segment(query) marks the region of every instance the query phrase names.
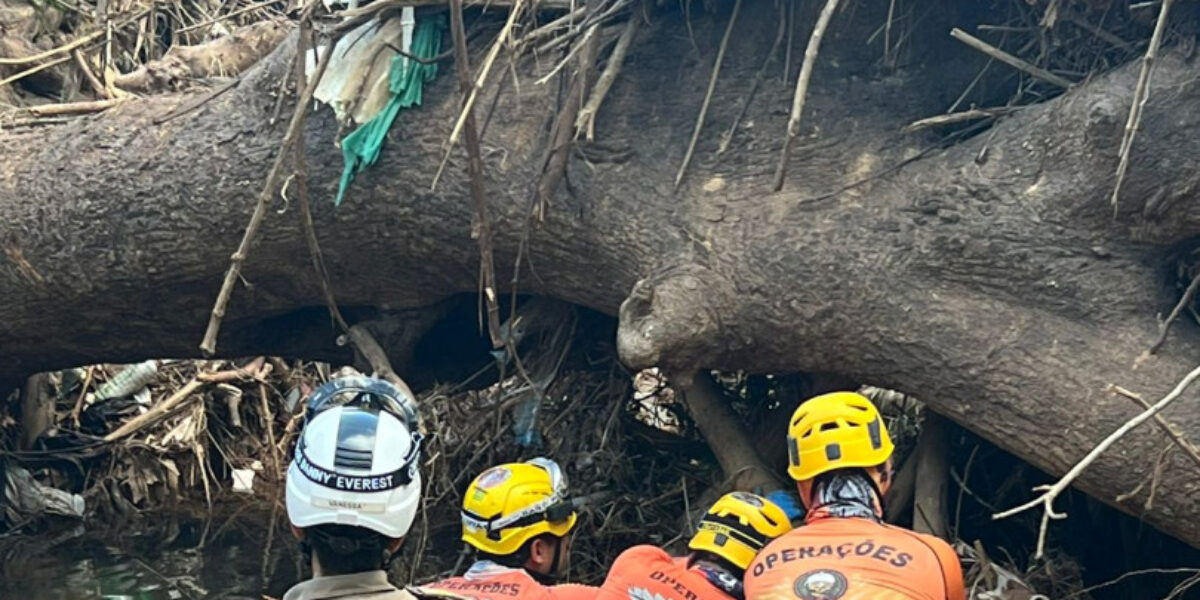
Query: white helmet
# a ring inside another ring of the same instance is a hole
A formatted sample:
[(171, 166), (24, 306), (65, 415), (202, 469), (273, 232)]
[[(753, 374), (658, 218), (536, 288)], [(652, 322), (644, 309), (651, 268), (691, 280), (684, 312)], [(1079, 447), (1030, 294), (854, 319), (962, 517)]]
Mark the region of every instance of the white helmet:
[(421, 481), (418, 469), (421, 435), (418, 431), (418, 419), (414, 400), (389, 382), (369, 377), (345, 377), (322, 385), (313, 392), (308, 403), (308, 419), (296, 447), (294, 458), (288, 470), (286, 484), (286, 505), (290, 522), (297, 528), (336, 524), (367, 528), (390, 538), (401, 538), (410, 530), (420, 499)]

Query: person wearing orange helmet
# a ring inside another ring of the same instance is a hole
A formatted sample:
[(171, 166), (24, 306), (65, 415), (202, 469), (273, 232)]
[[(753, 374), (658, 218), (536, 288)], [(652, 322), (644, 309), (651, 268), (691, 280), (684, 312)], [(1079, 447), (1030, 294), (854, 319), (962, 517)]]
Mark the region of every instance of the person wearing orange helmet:
[(754, 557), (767, 543), (790, 529), (791, 525), (783, 510), (763, 497), (745, 492), (732, 492), (721, 497), (708, 511), (688, 545), (692, 551), (688, 556), (675, 558), (657, 546), (641, 545), (628, 548), (614, 562), (596, 600), (744, 600), (742, 576)]
[(566, 477), (557, 463), (547, 458), (536, 458), (525, 462), (503, 464), (484, 471), (469, 486), (464, 497), (462, 513), (462, 540), (476, 551), (477, 560), (464, 575), (408, 589), (419, 597), (482, 600), (593, 600), (597, 591), (596, 587), (571, 584), (552, 585), (569, 569), (570, 535), (578, 519), (572, 500), (568, 496)]
[(748, 600), (963, 600), (965, 596), (960, 561), (951, 547), (942, 539), (882, 523), (882, 500), (892, 480), (892, 444), (880, 413), (867, 397), (851, 392), (837, 392), (815, 397), (798, 406), (790, 421), (788, 435), (789, 474), (797, 483), (798, 494), (807, 511), (804, 525), (778, 538), (761, 551), (746, 571), (744, 585)]

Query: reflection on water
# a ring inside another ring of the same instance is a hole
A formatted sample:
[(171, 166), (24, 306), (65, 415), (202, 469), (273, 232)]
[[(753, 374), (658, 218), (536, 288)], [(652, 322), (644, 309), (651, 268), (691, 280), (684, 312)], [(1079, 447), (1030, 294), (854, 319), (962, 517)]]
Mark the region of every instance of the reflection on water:
[(106, 532), (98, 530), (104, 526), (89, 522), (90, 531), (80, 526), (30, 537), (0, 537), (0, 599), (41, 600), (187, 600), (279, 597), (299, 578), (300, 554), (289, 532), (282, 509), (272, 515), (270, 509), (238, 507), (215, 510), (212, 518), (160, 515), (148, 516), (134, 523), (110, 526)]

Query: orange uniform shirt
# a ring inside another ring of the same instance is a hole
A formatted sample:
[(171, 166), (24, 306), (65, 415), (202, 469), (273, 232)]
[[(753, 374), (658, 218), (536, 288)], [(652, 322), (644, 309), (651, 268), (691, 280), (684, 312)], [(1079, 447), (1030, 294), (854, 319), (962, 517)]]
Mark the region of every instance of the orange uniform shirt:
[(411, 589), (419, 595), (423, 592), (450, 598), (456, 597), (477, 600), (594, 600), (598, 591), (597, 587), (573, 584), (547, 586), (537, 581), (523, 569), (514, 569), (486, 561), (476, 562), (462, 577), (451, 578)]
[(785, 534), (767, 545), (757, 556), (745, 573), (746, 600), (965, 600), (960, 561), (952, 548), (942, 539), (878, 523), (870, 519), (828, 517), (817, 519)]
[(731, 600), (725, 592), (711, 584), (701, 572), (687, 568), (686, 559), (673, 558), (660, 548), (648, 545), (630, 547), (618, 557), (611, 567), (596, 600)]

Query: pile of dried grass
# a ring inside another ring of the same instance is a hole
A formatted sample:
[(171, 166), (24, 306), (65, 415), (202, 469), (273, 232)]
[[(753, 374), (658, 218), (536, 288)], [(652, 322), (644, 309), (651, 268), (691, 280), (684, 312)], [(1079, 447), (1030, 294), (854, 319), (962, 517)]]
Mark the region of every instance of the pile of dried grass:
[(37, 115), (56, 114), (48, 105), (96, 102), (90, 109), (99, 110), (137, 93), (177, 89), (192, 79), (226, 76), (243, 70), (276, 45), (291, 25), (281, 20), (291, 9), (285, 1), (211, 0), (84, 0), (26, 4), (17, 0), (1, 0), (0, 5), (0, 107), (13, 116), (20, 107), (42, 107)]

